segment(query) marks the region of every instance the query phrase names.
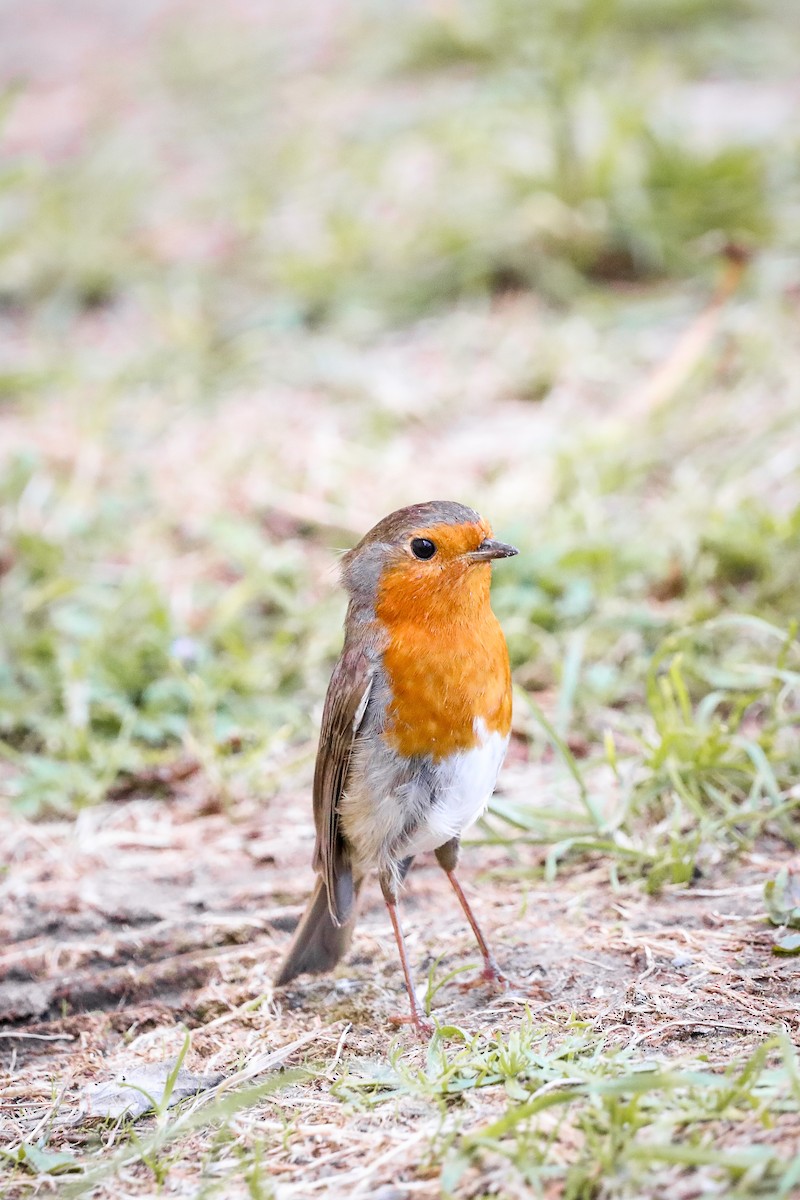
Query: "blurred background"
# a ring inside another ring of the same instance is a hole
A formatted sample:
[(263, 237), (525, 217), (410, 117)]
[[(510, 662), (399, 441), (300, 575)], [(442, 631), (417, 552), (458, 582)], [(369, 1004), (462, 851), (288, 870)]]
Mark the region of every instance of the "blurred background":
[[(548, 844), (600, 845), (610, 824), (620, 831), (619, 867), (677, 880), (693, 869), (701, 838), (742, 839), (730, 812), (751, 811), (746, 836), (797, 807), (797, 640), (800, 587), (800, 75), (800, 23), (791, 0), (301, 0), (291, 5), (254, 0), (141, 0), (136, 4), (39, 1), (2, 5), (0, 131), (0, 721), (2, 790), (14, 812), (39, 818), (137, 792), (167, 795), (191, 774), (213, 805), (269, 797), (290, 778), (307, 795), (322, 697), (339, 641), (344, 602), (336, 587), (336, 556), (393, 507), (438, 496), (475, 504), (522, 553), (496, 574), (495, 604), (507, 631), (518, 690), (510, 779), (491, 819)], [(533, 812), (525, 765), (552, 756), (573, 809)], [(612, 774), (627, 780), (622, 802), (602, 788)]]

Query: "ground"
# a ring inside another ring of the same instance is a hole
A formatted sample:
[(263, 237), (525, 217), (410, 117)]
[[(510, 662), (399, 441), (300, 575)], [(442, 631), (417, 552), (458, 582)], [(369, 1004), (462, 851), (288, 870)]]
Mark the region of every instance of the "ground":
[[(393, 1044), (410, 1072), (427, 1057), (409, 1033), (394, 1034), (387, 1019), (405, 1005), (400, 972), (377, 885), (367, 897), (353, 950), (334, 976), (274, 990), (271, 981), (308, 888), (312, 823), (282, 797), (266, 806), (255, 801), (212, 813), (188, 783), (167, 801), (130, 797), (88, 810), (79, 823), (5, 824), (3, 835), (15, 877), (3, 914), (2, 1003), (4, 1068), (15, 1078), (2, 1097), (4, 1126), (22, 1141), (52, 1121), (51, 1142), (80, 1149), (90, 1145), (96, 1123), (85, 1116), (88, 1086), (141, 1063), (174, 1057), (191, 1031), (187, 1068), (218, 1079), (268, 1059), (270, 1068), (304, 1066), (313, 1084), (291, 1086), (271, 1099), (256, 1120), (267, 1130), (289, 1120), (293, 1134), (264, 1149), (264, 1167), (287, 1195), (338, 1193), (350, 1185), (368, 1194), (392, 1186), (394, 1196), (439, 1195), (438, 1172), (432, 1172), (429, 1144), (440, 1132), (441, 1112), (393, 1083), (387, 1064), (365, 1086), (388, 1091), (385, 1103), (360, 1111), (329, 1092), (332, 1079), (364, 1087)], [(503, 992), (458, 986), (477, 971), (445, 981), (450, 971), (476, 965), (474, 948), (436, 863), (424, 862), (412, 873), (403, 908), (410, 951), (422, 983), (430, 967), (443, 986), (431, 1004), (447, 1051), (457, 1050), (465, 1038), (507, 1036), (524, 1015), (542, 1039), (560, 1040), (577, 1029), (644, 1069), (697, 1058), (712, 1071), (749, 1056), (779, 1027), (796, 1039), (800, 1030), (797, 972), (790, 959), (776, 957), (763, 903), (763, 883), (789, 860), (785, 848), (767, 842), (746, 855), (735, 869), (719, 869), (690, 887), (669, 887), (657, 898), (634, 886), (611, 887), (602, 862), (570, 871), (551, 884), (534, 880), (544, 853), (531, 847), (467, 848), (462, 875), (514, 986)], [(194, 1153), (169, 1184), (178, 1195), (200, 1191), (204, 1174), (222, 1175), (235, 1195), (235, 1152), (194, 1137)], [(501, 1087), (477, 1089), (452, 1122), (463, 1137), (501, 1115), (509, 1099)], [(792, 1155), (800, 1129), (797, 1111), (776, 1122), (766, 1137), (776, 1153)], [(128, 1193), (148, 1192), (152, 1173), (140, 1164), (121, 1175)], [(513, 1184), (496, 1165), (480, 1183)]]
[[(41, 0), (0, 17), (0, 846), (0, 1195), (194, 1197), (431, 1196), (617, 1200), (800, 1195), (798, 972), (800, 801), (800, 485), (797, 29), (783, 0), (471, 0), (374, 6), (161, 0), (133, 6)], [(437, 1029), (428, 1045), (389, 1023), (406, 1001), (378, 886), (368, 887), (352, 950), (333, 975), (274, 990), (271, 981), (312, 885), (311, 779), (324, 690), (342, 638), (337, 556), (393, 507), (438, 495), (475, 505), (521, 553), (494, 568), (493, 603), (508, 640), (514, 680), (513, 740), (488, 815), (469, 833), (459, 874), (512, 985), (497, 992), (478, 985), (475, 945), (436, 863), (416, 863), (401, 903), (410, 956)]]

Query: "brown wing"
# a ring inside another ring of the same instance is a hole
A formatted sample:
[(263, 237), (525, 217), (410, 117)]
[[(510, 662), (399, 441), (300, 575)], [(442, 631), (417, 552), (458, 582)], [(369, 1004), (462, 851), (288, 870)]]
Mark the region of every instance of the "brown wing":
[(317, 838), (313, 865), (320, 873), (326, 884), (331, 917), (337, 925), (344, 923), (353, 900), (353, 887), (346, 851), (339, 828), (338, 807), (346, 782), (355, 737), (364, 717), (372, 685), (374, 666), (361, 646), (346, 646), (332, 674), (325, 701), (313, 786), (313, 807)]

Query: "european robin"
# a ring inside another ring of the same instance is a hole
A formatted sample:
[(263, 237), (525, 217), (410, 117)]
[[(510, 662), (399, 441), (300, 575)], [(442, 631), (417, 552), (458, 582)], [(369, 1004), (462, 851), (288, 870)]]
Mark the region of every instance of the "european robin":
[(395, 935), (411, 1007), (410, 1021), (420, 1034), (430, 1030), (415, 990), (397, 912), (398, 893), (416, 855), (432, 850), (447, 875), (480, 947), (486, 980), (503, 980), (456, 875), (461, 833), (482, 814), (492, 794), (509, 740), (512, 707), (509, 660), (504, 635), (490, 604), (491, 562), (517, 554), (517, 549), (494, 539), (489, 525), (475, 510), (450, 501), (432, 501), (401, 509), (380, 520), (343, 559), (343, 581), (349, 595), (343, 648), (326, 693), (313, 787), (316, 886), (275, 983), (282, 986), (299, 974), (329, 971), (345, 953), (354, 928), (357, 896), (369, 871), (376, 869)]

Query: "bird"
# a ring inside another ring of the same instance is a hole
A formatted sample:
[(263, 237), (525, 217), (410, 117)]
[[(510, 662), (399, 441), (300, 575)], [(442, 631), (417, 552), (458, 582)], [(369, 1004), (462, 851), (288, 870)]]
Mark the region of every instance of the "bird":
[(505, 981), (456, 875), (461, 834), (481, 816), (492, 795), (510, 738), (512, 707), (510, 663), (505, 637), (490, 604), (491, 563), (518, 554), (517, 548), (495, 539), (490, 525), (474, 509), (452, 501), (435, 500), (404, 507), (381, 519), (342, 559), (342, 581), (349, 596), (342, 651), (332, 673), (324, 705), (313, 782), (316, 885), (274, 983), (281, 988), (300, 974), (331, 971), (348, 949), (356, 919), (358, 897), (367, 876), (376, 871), (392, 925), (410, 1005), (410, 1016), (393, 1018), (410, 1024), (423, 1039), (432, 1029), (415, 988), (397, 909), (402, 885), (415, 857), (431, 850), (446, 874), (484, 958), (481, 979), (499, 984)]

